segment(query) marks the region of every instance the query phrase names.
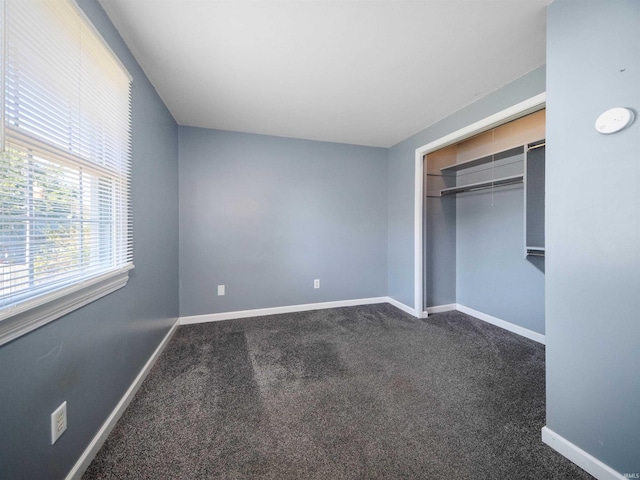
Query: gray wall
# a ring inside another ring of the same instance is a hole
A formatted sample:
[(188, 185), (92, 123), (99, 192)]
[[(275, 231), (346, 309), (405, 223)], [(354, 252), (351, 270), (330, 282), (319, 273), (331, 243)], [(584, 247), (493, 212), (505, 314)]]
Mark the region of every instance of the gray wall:
[[(382, 296), (386, 295), (387, 230), (386, 149), (184, 127), (179, 128), (180, 168), (180, 315), (185, 316), (310, 303)], [(226, 285), (226, 296), (217, 296), (216, 285)], [(314, 289), (312, 281), (317, 278), (321, 280), (321, 289)]]
[[(542, 66), (485, 97), (427, 128), (389, 149), (388, 156), (389, 227), (388, 232), (388, 295), (402, 303), (414, 308), (414, 187), (415, 149), (486, 117), (545, 91), (545, 67)], [(456, 298), (455, 283), (450, 277), (452, 269), (445, 269), (441, 272), (433, 272), (433, 278), (443, 278), (442, 285), (449, 285), (451, 292), (438, 291), (438, 299)], [(501, 317), (509, 322), (510, 316)]]
[(546, 233), (547, 349), (547, 427), (621, 473), (640, 474), (640, 236), (640, 120), (621, 133), (605, 136), (595, 132), (594, 123), (599, 114), (612, 107), (625, 106), (640, 114), (640, 3), (636, 0), (557, 0), (549, 7), (548, 18), (547, 201)]
[[(126, 287), (1, 347), (0, 356), (0, 477), (8, 479), (57, 479), (65, 477), (160, 342), (178, 315), (178, 250), (177, 219), (178, 209), (177, 126), (103, 12), (95, 0), (80, 0), (80, 5), (134, 77), (133, 102), (133, 166), (134, 270)], [(68, 428), (55, 445), (50, 445), (50, 413), (67, 400)]]

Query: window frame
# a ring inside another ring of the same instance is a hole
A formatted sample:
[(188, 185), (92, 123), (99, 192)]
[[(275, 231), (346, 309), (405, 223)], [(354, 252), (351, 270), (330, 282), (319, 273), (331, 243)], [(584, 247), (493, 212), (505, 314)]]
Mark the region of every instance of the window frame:
[[(134, 267), (132, 255), (128, 262), (106, 270), (102, 270), (74, 280), (66, 285), (61, 285), (48, 292), (36, 295), (8, 306), (0, 311), (0, 346), (74, 311), (125, 286), (128, 282), (130, 272)], [(129, 122), (132, 114), (132, 77), (104, 39), (74, 0), (68, 0), (82, 23), (93, 32), (129, 79)], [(132, 174), (131, 169), (127, 175), (127, 188), (122, 201), (129, 213), (124, 243), (113, 248), (133, 249), (132, 222), (132, 205), (131, 186)], [(5, 76), (3, 67), (0, 77), (2, 97), (0, 135), (4, 146), (5, 135), (4, 106)], [(130, 168), (132, 161), (132, 125), (129, 123), (129, 163)], [(1, 21), (6, 22), (5, 7), (5, 0), (0, 0)], [(122, 241), (117, 235), (112, 234), (112, 242)], [(2, 39), (2, 62), (4, 62), (4, 39)]]

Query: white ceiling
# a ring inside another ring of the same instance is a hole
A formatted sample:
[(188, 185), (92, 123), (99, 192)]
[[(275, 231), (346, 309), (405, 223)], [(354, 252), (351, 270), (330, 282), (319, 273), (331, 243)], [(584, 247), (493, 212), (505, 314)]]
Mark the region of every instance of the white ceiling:
[(370, 1), (264, 0), (260, 1), (180, 0), (99, 0), (177, 122), (182, 125), (363, 145), (389, 147), (545, 63), (546, 7), (552, 0), (474, 0)]

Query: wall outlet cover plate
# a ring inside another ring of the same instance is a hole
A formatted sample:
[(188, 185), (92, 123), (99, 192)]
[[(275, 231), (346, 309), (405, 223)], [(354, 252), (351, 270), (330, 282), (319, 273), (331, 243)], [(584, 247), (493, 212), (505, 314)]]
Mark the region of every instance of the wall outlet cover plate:
[(67, 429), (67, 403), (65, 400), (51, 415), (51, 444), (53, 445), (58, 439)]

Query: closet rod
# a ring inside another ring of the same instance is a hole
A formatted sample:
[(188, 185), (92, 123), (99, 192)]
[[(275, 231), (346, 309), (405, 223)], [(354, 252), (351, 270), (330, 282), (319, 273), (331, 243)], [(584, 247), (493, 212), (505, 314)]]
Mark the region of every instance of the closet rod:
[(528, 151), (539, 148), (546, 146), (546, 142), (540, 144), (528, 147), (527, 150)]
[(453, 187), (441, 190), (441, 196), (451, 195), (455, 194), (492, 188), (523, 183), (523, 175), (515, 175), (515, 176), (498, 179), (492, 181), (488, 181), (476, 183), (458, 187)]

